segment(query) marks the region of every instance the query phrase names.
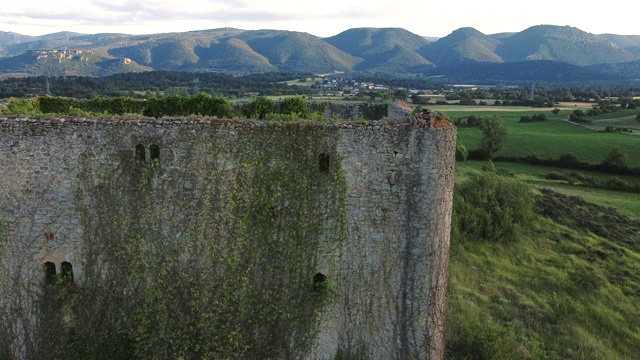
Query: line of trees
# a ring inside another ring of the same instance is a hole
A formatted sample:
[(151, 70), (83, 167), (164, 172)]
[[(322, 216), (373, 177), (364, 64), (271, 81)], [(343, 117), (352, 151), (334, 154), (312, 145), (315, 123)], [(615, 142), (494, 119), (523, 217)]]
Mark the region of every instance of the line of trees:
[(228, 99), (203, 93), (196, 96), (171, 95), (159, 98), (152, 97), (145, 100), (139, 100), (128, 97), (115, 97), (111, 98), (99, 97), (88, 100), (58, 97), (41, 97), (30, 99), (11, 98), (5, 109), (0, 112), (9, 115), (30, 115), (55, 114), (76, 116), (115, 115), (125, 115), (129, 114), (160, 118), (166, 116), (186, 116), (190, 115), (211, 116), (226, 118), (237, 116), (249, 118), (264, 119), (274, 116), (281, 118), (296, 118), (319, 117), (322, 106), (316, 113), (310, 114), (306, 99), (302, 97), (289, 97), (276, 102), (266, 97), (256, 97), (251, 102), (232, 105)]
[(152, 98), (145, 101), (142, 113), (145, 116), (159, 118), (166, 116), (176, 116), (199, 115), (205, 116), (228, 117), (232, 117), (232, 111), (230, 102), (225, 98), (213, 96), (209, 94), (201, 93), (199, 95), (191, 97), (186, 97), (179, 95), (173, 95), (161, 98)]
[(197, 95), (200, 91), (225, 96), (243, 96), (247, 93), (259, 93), (263, 95), (310, 95), (315, 92), (308, 87), (287, 85), (286, 81), (315, 76), (309, 73), (282, 73), (276, 72), (238, 76), (222, 73), (201, 73), (158, 71), (149, 72), (121, 74), (98, 78), (80, 76), (40, 77), (11, 78), (0, 81), (0, 98), (19, 97), (24, 97), (47, 94), (47, 80), (52, 95), (59, 96), (89, 99), (98, 96), (116, 96), (143, 97), (144, 93), (153, 94), (157, 97), (162, 94), (180, 94), (186, 96)]
[[(340, 105), (330, 108), (328, 116), (325, 112), (329, 106), (329, 102), (321, 102), (309, 103), (305, 97), (288, 97), (275, 101), (267, 97), (255, 97), (249, 102), (242, 101), (231, 103), (227, 98), (202, 93), (191, 97), (175, 94), (158, 98), (152, 97), (140, 100), (129, 97), (115, 97), (111, 98), (99, 97), (88, 100), (48, 96), (31, 99), (11, 98), (4, 106), (0, 103), (0, 115), (21, 115), (40, 116), (45, 114), (54, 115), (82, 116), (86, 117), (123, 115), (152, 117), (156, 118), (176, 116), (209, 116), (221, 118), (244, 118), (274, 120), (294, 120), (301, 119), (328, 120), (328, 117), (337, 118), (354, 115), (340, 110)], [(379, 120), (388, 116), (386, 103), (375, 104), (363, 103), (357, 116), (366, 120)]]

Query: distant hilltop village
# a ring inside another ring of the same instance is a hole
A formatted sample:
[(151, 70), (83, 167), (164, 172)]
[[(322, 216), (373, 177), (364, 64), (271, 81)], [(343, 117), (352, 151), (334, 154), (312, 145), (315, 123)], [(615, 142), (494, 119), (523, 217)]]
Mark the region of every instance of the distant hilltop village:
[(77, 56), (81, 56), (81, 60), (85, 60), (82, 57), (83, 54), (91, 54), (95, 53), (91, 50), (68, 50), (34, 50), (31, 52), (36, 55), (38, 60), (41, 59), (46, 59), (50, 57), (58, 59), (66, 59), (70, 60)]

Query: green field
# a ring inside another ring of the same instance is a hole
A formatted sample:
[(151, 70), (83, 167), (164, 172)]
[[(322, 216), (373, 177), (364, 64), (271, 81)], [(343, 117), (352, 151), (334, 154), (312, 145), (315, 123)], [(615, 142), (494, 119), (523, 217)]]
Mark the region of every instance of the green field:
[[(563, 121), (571, 111), (563, 110), (557, 115), (553, 115), (548, 109), (509, 111), (487, 111), (480, 113), (474, 112), (473, 108), (459, 107), (457, 111), (452, 110), (445, 112), (451, 119), (465, 118), (473, 114), (484, 116), (499, 115), (508, 130), (509, 140), (505, 148), (495, 154), (498, 156), (510, 156), (523, 157), (534, 155), (540, 158), (557, 158), (563, 154), (574, 154), (582, 161), (595, 164), (601, 162), (612, 148), (617, 146), (624, 150), (629, 156), (628, 165), (634, 167), (640, 167), (640, 156), (633, 156), (640, 153), (640, 138), (629, 134), (597, 131)], [(478, 128), (458, 128), (458, 143), (464, 144), (469, 149), (479, 148), (481, 133)], [(519, 123), (520, 117), (524, 115), (533, 115), (545, 112), (548, 120), (543, 122)]]
[[(576, 196), (598, 205), (606, 207), (613, 207), (625, 215), (640, 220), (640, 194), (591, 187), (578, 184), (569, 184), (565, 181), (545, 179), (545, 175), (551, 172), (565, 174), (577, 171), (575, 170), (533, 165), (520, 163), (495, 162), (494, 165), (498, 172), (529, 184), (534, 188), (548, 188), (566, 195)], [(581, 170), (580, 173), (605, 181), (612, 178), (616, 178), (631, 184), (640, 184), (640, 177), (615, 175)], [(457, 176), (464, 177), (466, 172), (470, 170), (480, 170), (487, 163), (483, 161), (467, 161), (463, 163), (457, 163)]]
[(626, 115), (628, 116), (623, 116), (611, 118), (593, 119), (592, 124), (600, 126), (608, 126), (627, 127), (631, 128), (640, 129), (640, 122), (636, 120), (636, 115), (630, 115), (632, 116)]

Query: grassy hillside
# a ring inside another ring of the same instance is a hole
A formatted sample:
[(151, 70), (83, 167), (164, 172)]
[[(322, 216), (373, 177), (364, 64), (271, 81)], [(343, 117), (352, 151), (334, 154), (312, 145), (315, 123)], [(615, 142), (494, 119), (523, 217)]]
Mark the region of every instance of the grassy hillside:
[[(589, 202), (605, 207), (612, 207), (624, 215), (635, 218), (640, 220), (640, 193), (619, 191), (601, 188), (596, 188), (581, 182), (568, 182), (564, 180), (556, 180), (547, 178), (550, 173), (567, 175), (576, 173), (605, 182), (615, 178), (627, 183), (640, 185), (640, 177), (616, 175), (590, 171), (567, 169), (518, 163), (501, 162), (497, 161), (493, 163), (502, 175), (514, 178), (525, 183), (534, 188), (547, 188), (566, 195), (579, 197)], [(469, 160), (458, 166), (463, 169), (479, 171), (486, 165), (486, 161), (477, 161)]]
[[(461, 231), (461, 225), (477, 219), (469, 209), (459, 210), (463, 193), (469, 192), (469, 182), (483, 172), (486, 162), (469, 161), (456, 164), (456, 191), (450, 267), (448, 302), (447, 358), (455, 359), (637, 359), (640, 350), (640, 246), (640, 177), (616, 175), (513, 163), (496, 162), (493, 177), (502, 181), (500, 200), (491, 204), (488, 219), (498, 219), (512, 213), (500, 211), (510, 202), (518, 204), (519, 194), (509, 199), (509, 184), (523, 184), (535, 198), (534, 216), (517, 221), (521, 227), (510, 237), (488, 242), (490, 232)], [(499, 114), (511, 135), (505, 153), (523, 155), (527, 152), (554, 157), (569, 151), (585, 161), (600, 162), (609, 149), (617, 145), (630, 155), (629, 164), (639, 166), (640, 142), (638, 136), (598, 132), (562, 122), (570, 110), (563, 110), (556, 118), (547, 110), (548, 121), (535, 123), (519, 123), (520, 116), (537, 114), (544, 110), (516, 111), (502, 108)], [(479, 141), (479, 132), (473, 128), (458, 128), (459, 143)], [(629, 113), (619, 112), (593, 121), (625, 122)], [(631, 186), (627, 192), (605, 188), (612, 183), (623, 183)], [(469, 112), (448, 109), (452, 118), (469, 116)], [(491, 194), (491, 188), (477, 188), (470, 194)], [(489, 113), (470, 108), (483, 117)]]
[[(585, 202), (580, 199), (538, 189), (545, 185), (528, 182), (537, 197), (535, 217), (526, 224), (527, 230), (517, 234), (516, 238), (508, 242), (474, 242), (454, 234), (451, 253), (448, 304), (447, 352), (450, 359), (635, 359), (640, 351), (640, 307), (636, 306), (640, 298), (640, 219), (627, 217), (612, 209)], [(456, 184), (464, 183), (476, 170), (475, 166), (458, 163), (456, 171)], [(515, 181), (527, 180), (515, 173)]]

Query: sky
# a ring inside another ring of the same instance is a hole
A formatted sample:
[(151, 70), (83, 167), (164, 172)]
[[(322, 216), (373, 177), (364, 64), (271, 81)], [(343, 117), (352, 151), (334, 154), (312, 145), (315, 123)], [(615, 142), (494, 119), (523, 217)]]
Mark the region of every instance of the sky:
[(488, 0), (479, 1), (457, 0), (428, 1), (418, 0), (400, 2), (373, 0), (318, 0), (314, 1), (268, 0), (73, 0), (8, 0), (0, 8), (0, 31), (13, 32), (28, 35), (42, 35), (62, 31), (69, 31), (88, 34), (103, 33), (146, 34), (212, 29), (229, 27), (248, 30), (275, 29), (307, 32), (320, 37), (330, 37), (350, 28), (363, 27), (399, 27), (423, 36), (442, 37), (461, 27), (472, 27), (486, 34), (505, 32), (518, 32), (535, 25), (569, 25), (594, 34), (610, 33), (622, 35), (640, 35), (640, 29), (633, 3), (625, 4), (625, 0), (615, 2), (609, 6), (553, 0), (544, 0), (511, 2)]

